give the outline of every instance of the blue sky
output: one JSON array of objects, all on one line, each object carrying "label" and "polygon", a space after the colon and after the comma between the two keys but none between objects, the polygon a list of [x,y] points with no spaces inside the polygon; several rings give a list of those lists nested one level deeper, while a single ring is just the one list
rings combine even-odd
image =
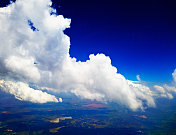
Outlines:
[{"label": "blue sky", "polygon": [[138,73],[140,75],[142,80],[153,82],[168,82],[172,80],[172,73],[176,66],[176,60],[175,62],[176,54],[175,52],[176,48],[176,38],[175,40],[176,32],[176,22],[174,2],[161,0],[160,1],[154,0],[145,1],[143,0],[95,0],[58,0],[54,0],[53,7],[55,7],[59,13],[65,15],[63,16],[72,19],[71,28],[66,30],[65,33],[71,37],[71,44],[70,55],[77,58],[79,60],[83,61],[87,60],[90,53],[103,53],[110,57],[113,65],[117,67],[118,71],[128,79],[135,80]]}]

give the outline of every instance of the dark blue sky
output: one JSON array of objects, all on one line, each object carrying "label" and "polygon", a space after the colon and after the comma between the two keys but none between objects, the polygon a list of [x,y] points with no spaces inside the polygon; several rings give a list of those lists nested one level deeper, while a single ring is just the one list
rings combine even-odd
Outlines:
[{"label": "dark blue sky", "polygon": [[[116,66],[119,72],[124,75],[128,79],[135,80],[138,73],[140,75],[142,80],[154,82],[167,82],[172,80],[171,74],[176,67],[176,30],[176,10],[174,0],[105,0],[53,0],[53,6],[57,9],[58,13],[72,19],[71,28],[66,30],[65,33],[71,37],[71,44],[70,55],[77,58],[79,60],[84,61],[88,59],[89,54],[103,53],[111,58],[112,62],[112,65]],[[0,4],[3,5],[8,0],[2,0]]]},{"label": "dark blue sky", "polygon": [[167,82],[172,80],[171,74],[176,67],[176,28],[176,10],[174,1],[168,0],[162,1],[164,0],[58,0],[54,1],[53,7],[56,7],[58,12],[68,18],[72,18],[71,28],[65,31],[71,38],[71,45],[70,54],[78,59],[83,61],[87,60],[90,53],[103,53],[109,56],[112,60],[112,64],[117,67],[118,71],[128,79],[134,80],[137,74],[141,75],[141,79],[148,81],[161,82]]}]

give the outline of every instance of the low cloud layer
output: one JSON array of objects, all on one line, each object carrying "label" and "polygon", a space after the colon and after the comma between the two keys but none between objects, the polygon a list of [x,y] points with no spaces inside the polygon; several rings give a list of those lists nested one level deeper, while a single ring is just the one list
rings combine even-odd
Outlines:
[{"label": "low cloud layer", "polygon": [[14,95],[17,99],[25,101],[29,101],[34,103],[38,103],[55,102],[59,102],[55,97],[55,96],[50,95],[45,92],[43,92],[39,90],[35,90],[29,87],[28,84],[21,82],[15,83],[11,81],[8,81],[0,80],[0,89],[2,89],[4,91]]},{"label": "low cloud layer", "polygon": [[[70,40],[68,36],[63,33],[63,30],[70,27],[71,20],[63,17],[62,15],[57,16],[55,10],[49,6],[51,6],[51,0],[16,0],[16,2],[8,6],[9,7],[0,8],[0,63],[2,65],[0,69],[0,89],[14,95],[18,99],[37,103],[54,102],[58,102],[55,96],[46,93],[39,90],[35,90],[29,87],[27,83],[33,83],[39,88],[45,88],[57,90],[59,92],[70,92],[82,98],[101,101],[103,102],[112,101],[120,103],[134,110],[140,108],[144,109],[144,106],[155,106],[154,95],[150,88],[142,84],[139,76],[137,76],[139,81],[135,82],[128,80],[122,75],[118,73],[116,67],[111,65],[111,59],[103,54],[96,54],[98,55],[91,54],[86,62],[77,61],[76,58],[71,58],[69,54]],[[162,88],[155,86],[156,89],[162,93]],[[176,79],[176,70],[173,74]]]},{"label": "low cloud layer", "polygon": [[167,84],[161,85],[162,86],[156,85],[154,86],[155,90],[157,90],[158,91],[157,96],[162,97],[168,98],[171,99],[173,98],[173,94],[176,94],[176,68],[172,74],[173,80],[171,84]]}]

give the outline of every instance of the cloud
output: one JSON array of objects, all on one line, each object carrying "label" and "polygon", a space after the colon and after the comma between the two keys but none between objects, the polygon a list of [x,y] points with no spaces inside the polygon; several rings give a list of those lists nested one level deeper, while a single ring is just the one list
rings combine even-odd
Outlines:
[{"label": "cloud", "polygon": [[37,68],[33,63],[34,63],[34,59],[32,58],[24,58],[15,56],[11,56],[4,60],[5,63],[5,66],[8,70],[9,71],[14,75],[15,75],[20,78],[20,77],[25,79],[25,78],[35,82],[39,80],[40,78],[40,74]]},{"label": "cloud", "polygon": [[141,79],[139,75],[136,76],[136,77],[138,81],[141,81]]},{"label": "cloud", "polygon": [[16,82],[0,80],[0,89],[1,89],[6,92],[14,95],[17,99],[25,101],[29,101],[34,103],[38,103],[55,102],[60,102],[58,101],[62,102],[62,101],[60,98],[59,101],[55,98],[55,96],[48,94],[45,92],[43,92],[39,90],[35,90],[29,87],[28,84],[21,82]]},{"label": "cloud", "polygon": [[165,93],[165,90],[162,86],[156,85],[153,87],[160,93]]},{"label": "cloud", "polygon": [[156,85],[154,86],[155,90],[157,90],[158,91],[157,96],[162,97],[168,98],[171,99],[173,98],[173,94],[176,93],[176,68],[172,74],[173,80],[174,81],[170,84],[163,84],[162,86]]},{"label": "cloud", "polygon": [[176,68],[172,74],[175,84],[176,82]]},{"label": "cloud", "polygon": [[[9,7],[0,8],[0,38],[1,42],[0,45],[0,63],[2,66],[0,70],[1,85],[1,89],[11,94],[15,95],[16,98],[33,102],[45,103],[46,102],[59,102],[54,96],[41,91],[30,88],[27,84],[31,83],[35,84],[38,88],[46,88],[56,90],[59,92],[71,92],[79,97],[94,100],[105,102],[112,101],[120,103],[134,110],[140,108],[144,109],[144,106],[156,106],[153,98],[153,94],[150,88],[138,82],[134,82],[126,79],[124,76],[117,72],[117,68],[111,65],[111,59],[103,54],[96,54],[98,55],[91,54],[86,62],[77,61],[76,58],[71,58],[69,54],[70,40],[68,36],[63,33],[65,29],[70,27],[71,20],[63,17],[62,15],[56,16],[55,11],[51,6],[51,0],[16,0],[16,2],[8,6]],[[140,82],[139,75],[137,77]]]},{"label": "cloud", "polygon": [[158,97],[162,97],[166,98],[173,99],[173,95],[169,92],[168,87],[167,85],[162,86],[156,85],[154,85],[154,87],[157,92],[154,94],[157,94]]}]

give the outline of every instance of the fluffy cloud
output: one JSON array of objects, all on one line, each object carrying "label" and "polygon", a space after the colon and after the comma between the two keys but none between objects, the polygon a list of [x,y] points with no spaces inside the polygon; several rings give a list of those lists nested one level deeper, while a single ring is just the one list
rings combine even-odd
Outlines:
[{"label": "fluffy cloud", "polygon": [[[77,62],[75,58],[71,58],[69,54],[70,40],[68,36],[63,33],[63,30],[70,27],[70,19],[66,19],[61,15],[57,16],[54,9],[51,8],[51,0],[16,0],[16,2],[8,6],[9,7],[0,8],[0,41],[1,39],[0,48],[0,63],[2,66],[0,70],[0,76],[1,80],[0,85],[1,89],[11,94],[15,95],[16,98],[33,102],[43,103],[52,101],[57,102],[59,101],[53,96],[44,92],[30,88],[27,84],[29,83],[33,83],[39,87],[57,90],[59,92],[71,92],[79,97],[94,100],[103,101],[101,102],[114,101],[123,104],[134,110],[144,107],[144,103],[148,106],[156,106],[153,98],[153,94],[150,89],[142,84],[128,80],[122,75],[118,73],[116,67],[111,65],[111,59],[103,54],[99,54],[95,55],[91,54],[86,62]],[[137,80],[140,80],[139,75]],[[18,81],[16,83],[12,80]]]},{"label": "fluffy cloud", "polygon": [[162,86],[156,85],[153,87],[160,93],[165,93],[165,90]]},{"label": "fluffy cloud", "polygon": [[156,85],[154,87],[157,92],[156,91],[156,95],[159,97],[162,97],[172,99],[173,97],[174,96],[170,93],[168,88],[170,87],[167,85],[162,86]]},{"label": "fluffy cloud", "polygon": [[33,58],[23,58],[15,56],[11,56],[9,57],[6,59],[5,59],[4,63],[5,61],[5,67],[13,74],[15,73],[16,76],[20,78],[20,77],[29,79],[30,80],[35,82],[39,80],[40,78],[40,74],[37,68],[38,67],[35,67]]},{"label": "fluffy cloud", "polygon": [[159,92],[155,93],[156,94],[158,95],[156,96],[163,97],[171,99],[173,98],[173,95],[171,94],[176,93],[176,68],[172,74],[173,80],[172,84],[165,84],[162,86],[156,85],[155,84],[154,89]]},{"label": "fluffy cloud", "polygon": [[47,94],[46,92],[43,92],[39,90],[35,90],[29,87],[28,84],[21,82],[16,82],[0,80],[0,88],[4,91],[14,95],[17,99],[21,100],[28,101],[35,103],[40,103],[53,102],[57,102],[61,101],[62,102],[60,98],[59,101],[55,98],[55,96]]}]

